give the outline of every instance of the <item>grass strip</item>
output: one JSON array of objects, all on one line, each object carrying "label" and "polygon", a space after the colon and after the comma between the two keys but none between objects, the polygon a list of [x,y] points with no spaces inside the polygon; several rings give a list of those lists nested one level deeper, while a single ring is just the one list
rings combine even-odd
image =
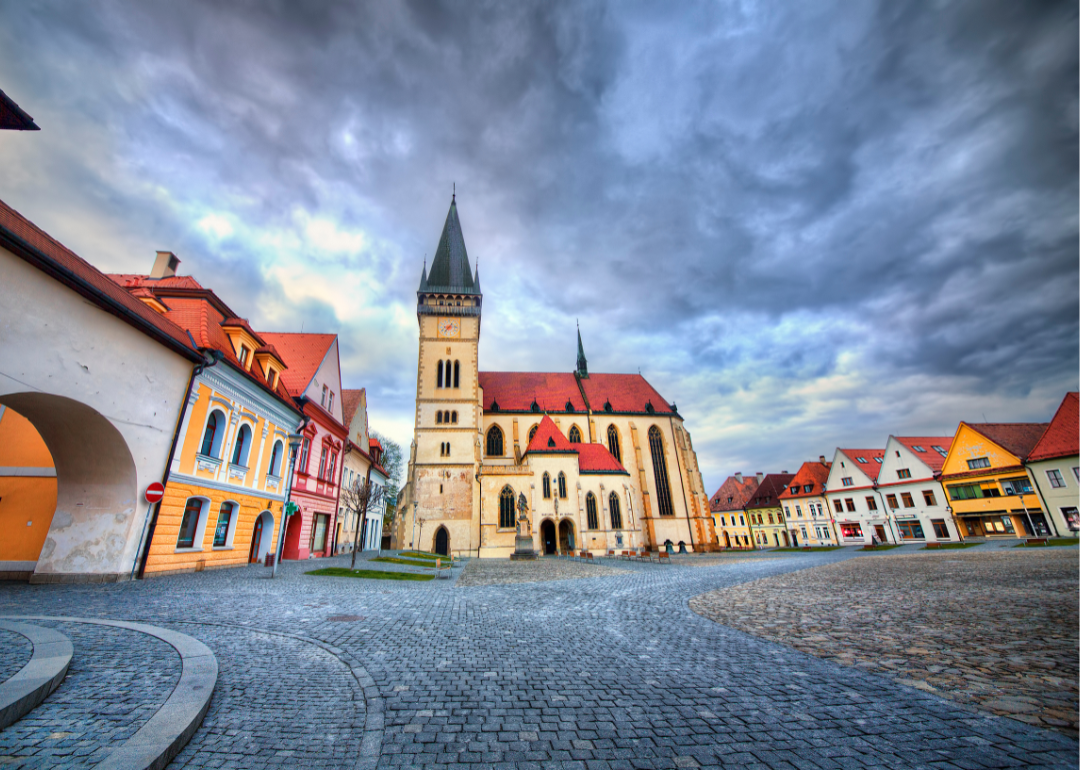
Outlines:
[{"label": "grass strip", "polygon": [[304,574],[308,575],[342,577],[383,580],[428,581],[433,579],[435,575],[373,570],[351,570],[347,568],[331,567],[305,572]]},{"label": "grass strip", "polygon": [[433,560],[438,559],[448,559],[449,557],[444,555],[415,551],[403,551],[399,553],[399,557],[403,557],[425,559]]},{"label": "grass strip", "polygon": [[1020,543],[1013,547],[1029,547],[1072,546],[1076,546],[1080,544],[1080,540],[1072,538],[1051,538],[1045,543]]},{"label": "grass strip", "polygon": [[434,560],[429,561],[425,560],[410,559],[406,559],[395,557],[378,557],[368,560],[371,562],[380,562],[414,566],[429,568],[433,568],[436,566]]},{"label": "grass strip", "polygon": [[792,552],[823,551],[831,551],[840,549],[842,546],[818,546],[814,547],[809,547],[805,548],[801,547],[785,547],[771,549],[775,552]]},{"label": "grass strip", "polygon": [[957,549],[961,549],[973,547],[980,545],[980,543],[941,543],[932,547],[928,545],[919,550],[934,550]]}]

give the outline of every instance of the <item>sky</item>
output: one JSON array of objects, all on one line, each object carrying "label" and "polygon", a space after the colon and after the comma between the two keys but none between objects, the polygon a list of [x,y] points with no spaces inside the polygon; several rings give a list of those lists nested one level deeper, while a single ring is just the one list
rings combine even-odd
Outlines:
[{"label": "sky", "polygon": [[1078,245],[1078,31],[1076,3],[1027,2],[594,2],[387,2],[38,0],[0,3],[0,87],[36,120],[42,131],[0,134],[0,198],[104,272],[149,272],[157,249],[176,252],[181,270],[213,289],[257,330],[333,332],[340,336],[344,387],[367,387],[370,424],[407,448],[412,438],[418,341],[415,301],[422,263],[433,256],[455,185],[463,234],[485,291],[479,367],[484,370],[573,371],[578,321],[591,371],[640,372],[685,417],[710,494],[730,474],[789,470],[840,447],[881,448],[889,435],[952,435],[959,422],[1048,421],[1066,391],[1077,389],[1080,364]]}]

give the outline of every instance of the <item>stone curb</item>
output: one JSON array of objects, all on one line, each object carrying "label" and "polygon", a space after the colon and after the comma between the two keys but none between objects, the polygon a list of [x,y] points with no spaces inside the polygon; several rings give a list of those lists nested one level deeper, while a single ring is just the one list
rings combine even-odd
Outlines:
[{"label": "stone curb", "polygon": [[0,684],[0,729],[7,727],[20,719],[31,711],[59,686],[66,675],[73,656],[73,645],[68,637],[53,629],[9,621],[0,620],[0,628],[20,634],[30,640],[33,646],[32,657],[23,668],[6,681]]},{"label": "stone curb", "polygon": [[101,770],[162,770],[188,742],[205,717],[217,681],[218,667],[216,658],[208,647],[190,636],[167,629],[140,623],[100,619],[59,616],[6,616],[20,620],[41,620],[109,626],[134,631],[158,638],[173,647],[181,658],[182,670],[180,678],[165,703],[133,736],[111,752],[95,767]]}]

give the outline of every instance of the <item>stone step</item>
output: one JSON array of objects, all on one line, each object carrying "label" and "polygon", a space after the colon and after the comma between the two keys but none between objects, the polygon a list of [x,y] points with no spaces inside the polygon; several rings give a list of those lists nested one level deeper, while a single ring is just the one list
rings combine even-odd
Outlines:
[{"label": "stone step", "polygon": [[9,726],[30,712],[58,687],[66,675],[72,659],[73,649],[70,639],[54,629],[23,623],[0,619],[0,628],[20,635],[28,639],[33,646],[33,653],[29,661],[16,673],[0,685],[0,729]]}]

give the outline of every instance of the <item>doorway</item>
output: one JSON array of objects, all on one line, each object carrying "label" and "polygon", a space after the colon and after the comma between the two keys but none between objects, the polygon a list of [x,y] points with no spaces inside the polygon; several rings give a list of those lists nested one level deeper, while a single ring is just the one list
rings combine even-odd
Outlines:
[{"label": "doorway", "polygon": [[731,547],[730,536],[728,532],[724,530],[724,542],[725,540],[724,548],[730,549]]},{"label": "doorway", "polygon": [[440,527],[435,534],[434,545],[434,552],[443,556],[449,556],[449,534],[445,527]]},{"label": "doorway", "polygon": [[543,551],[545,555],[554,555],[557,550],[556,531],[554,523],[549,520],[545,520],[541,525],[541,538],[543,546]]},{"label": "doorway", "polygon": [[885,527],[882,525],[874,525],[875,533],[879,543],[889,543],[886,533]]},{"label": "doorway", "polygon": [[257,563],[259,560],[259,554],[263,533],[263,519],[261,515],[256,521],[252,537],[251,546],[249,553],[249,563]]},{"label": "doorway", "polygon": [[563,520],[559,525],[559,550],[563,553],[571,553],[575,547],[574,538],[573,526],[571,522],[567,520]]}]

